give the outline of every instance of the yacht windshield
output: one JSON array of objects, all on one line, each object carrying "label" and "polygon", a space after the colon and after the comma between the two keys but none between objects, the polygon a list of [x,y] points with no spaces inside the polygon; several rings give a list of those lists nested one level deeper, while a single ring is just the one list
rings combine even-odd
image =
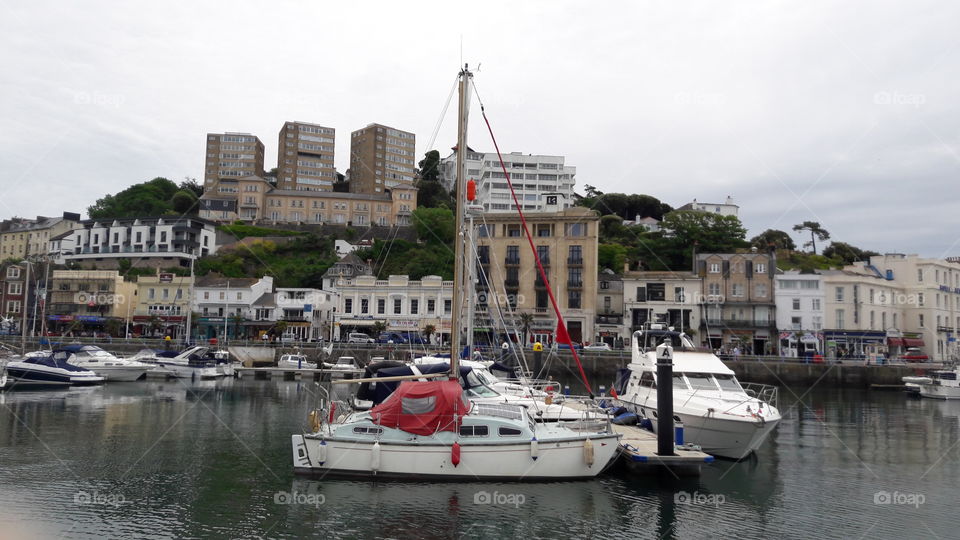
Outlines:
[{"label": "yacht windshield", "polygon": [[682,373],[673,373],[673,388],[678,389],[687,390],[688,387]]},{"label": "yacht windshield", "polygon": [[686,373],[687,378],[694,390],[716,391],[717,387],[713,380],[712,374],[706,373]]},{"label": "yacht windshield", "polygon": [[474,371],[470,371],[464,378],[464,387],[468,397],[497,397],[499,394],[484,384]]},{"label": "yacht windshield", "polygon": [[717,382],[722,390],[728,392],[744,392],[734,375],[726,374],[714,374]]}]

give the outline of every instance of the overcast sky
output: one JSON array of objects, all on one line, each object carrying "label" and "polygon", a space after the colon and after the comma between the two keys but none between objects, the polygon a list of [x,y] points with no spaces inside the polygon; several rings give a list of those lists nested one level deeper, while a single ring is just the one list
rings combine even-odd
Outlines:
[{"label": "overcast sky", "polygon": [[[348,167],[349,133],[373,121],[417,133],[418,156],[426,152],[462,60],[479,67],[475,79],[502,150],[564,155],[578,169],[577,188],[590,184],[605,192],[649,193],[676,207],[693,199],[715,203],[732,194],[751,236],[771,227],[786,230],[804,220],[818,221],[838,240],[881,252],[896,251],[938,257],[960,254],[960,109],[960,36],[956,26],[960,5],[953,2],[753,2],[653,3],[486,2],[481,3],[341,2],[66,3],[43,0],[3,4],[0,28],[0,218],[82,212],[99,197],[156,177],[202,179],[206,132],[242,131],[257,134],[266,145],[266,169],[276,166],[277,132],[288,119],[319,123],[337,129],[336,164],[341,173]],[[455,141],[455,100],[433,146],[445,154]],[[469,143],[477,151],[493,150],[475,106]]]}]

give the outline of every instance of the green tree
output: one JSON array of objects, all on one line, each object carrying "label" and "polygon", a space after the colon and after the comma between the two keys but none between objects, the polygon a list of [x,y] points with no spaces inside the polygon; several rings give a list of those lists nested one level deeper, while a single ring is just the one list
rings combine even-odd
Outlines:
[{"label": "green tree", "polygon": [[860,249],[847,243],[834,241],[830,245],[823,250],[822,255],[827,258],[840,260],[845,264],[852,264],[853,262],[869,260],[871,256],[879,255],[879,253],[872,251]]},{"label": "green tree", "polygon": [[184,214],[195,213],[195,207],[199,198],[191,191],[187,190],[178,190],[173,196],[171,202],[173,210],[179,214],[183,215]]},{"label": "green tree", "polygon": [[626,246],[619,244],[600,244],[598,247],[598,265],[599,269],[608,268],[617,273],[621,273],[628,258],[629,250]]},{"label": "green tree", "polygon": [[524,344],[528,342],[530,329],[535,319],[534,315],[530,313],[526,312],[520,312],[518,316],[518,323],[522,330],[523,334],[523,338]]},{"label": "green tree", "polygon": [[181,182],[179,186],[179,190],[183,191],[187,191],[193,194],[197,199],[203,195],[204,189],[202,185],[194,178],[186,177],[183,182]]},{"label": "green tree", "polygon": [[375,321],[371,328],[373,332],[373,336],[375,339],[382,333],[386,331],[387,327],[386,323],[378,320],[379,321]]},{"label": "green tree", "polygon": [[810,242],[804,244],[804,247],[810,246],[813,253],[816,254],[816,239],[823,241],[830,239],[830,235],[818,222],[810,221],[804,221],[803,223],[794,225],[793,230],[798,232],[809,231],[811,236]]},{"label": "green tree", "polygon": [[695,211],[673,211],[665,216],[659,232],[638,235],[638,254],[645,268],[651,270],[684,270],[692,268],[692,250],[695,246],[698,252],[730,253],[749,246],[745,239],[746,231],[736,216],[722,216],[714,213]]},{"label": "green tree", "polygon": [[423,159],[418,164],[419,179],[423,182],[440,182],[440,153],[436,150],[431,150],[426,152]]},{"label": "green tree", "polygon": [[456,225],[453,212],[449,209],[443,208],[431,208],[419,207],[412,213],[414,225],[420,240],[430,244],[439,243],[452,246],[455,234]]},{"label": "green tree", "polygon": [[179,190],[178,186],[168,179],[158,177],[148,182],[134,185],[114,195],[106,195],[88,208],[88,214],[92,219],[166,215],[175,213],[172,201],[173,197]]},{"label": "green tree", "polygon": [[418,207],[438,208],[443,207],[452,209],[454,207],[453,194],[444,187],[440,175],[440,154],[436,149],[427,152],[419,163],[418,176],[416,185],[418,189],[417,198]]},{"label": "green tree", "polygon": [[767,229],[766,231],[750,239],[751,246],[756,247],[760,250],[766,250],[770,248],[790,250],[795,250],[796,246],[789,234],[783,231],[774,229]]}]

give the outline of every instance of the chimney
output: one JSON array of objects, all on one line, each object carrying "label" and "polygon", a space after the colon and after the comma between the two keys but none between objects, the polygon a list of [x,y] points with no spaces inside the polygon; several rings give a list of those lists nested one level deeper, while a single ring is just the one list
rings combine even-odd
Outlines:
[{"label": "chimney", "polygon": [[624,273],[629,272],[630,270],[630,265],[629,261],[625,261],[623,269]]}]

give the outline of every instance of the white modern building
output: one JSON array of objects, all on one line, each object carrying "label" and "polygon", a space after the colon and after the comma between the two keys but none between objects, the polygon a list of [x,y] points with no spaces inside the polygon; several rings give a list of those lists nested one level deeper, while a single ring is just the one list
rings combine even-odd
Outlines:
[{"label": "white modern building", "polygon": [[823,276],[819,274],[802,274],[797,270],[790,270],[775,275],[775,285],[776,321],[779,334],[781,354],[790,357],[800,357],[823,352],[824,297]]},{"label": "white modern building", "polygon": [[723,203],[699,202],[696,198],[691,202],[683,205],[676,209],[676,211],[690,210],[695,211],[699,211],[713,213],[723,216],[738,216],[739,206],[735,204],[732,197],[729,195]]},{"label": "white modern building", "polygon": [[355,277],[342,278],[337,281],[336,288],[338,305],[334,315],[335,321],[334,336],[345,339],[349,332],[363,332],[373,337],[373,327],[378,322],[383,323],[387,331],[422,334],[427,325],[432,325],[435,330],[432,340],[449,339],[452,307],[453,281],[443,281],[440,276],[425,276],[419,281],[411,280],[405,275],[393,275],[383,281],[371,275],[360,275]]},{"label": "white modern building", "polygon": [[[549,203],[555,207],[559,202],[561,210],[573,205],[574,186],[576,182],[576,167],[566,165],[564,156],[536,155],[514,152],[503,155],[504,163],[521,205],[525,211],[543,211]],[[487,212],[508,212],[516,209],[507,182],[506,176],[496,153],[482,153],[469,151],[466,156],[467,176],[477,182],[477,204],[482,205]],[[456,152],[441,160],[442,183],[450,190],[456,185]]]},{"label": "white modern building", "polygon": [[628,271],[622,275],[624,326],[626,336],[631,336],[634,331],[642,329],[646,322],[662,323],[689,334],[693,337],[695,342],[702,342],[701,337],[696,337],[701,323],[701,298],[702,278],[689,272],[655,271]]},{"label": "white modern building", "polygon": [[303,342],[312,341],[324,341],[329,339],[333,321],[333,314],[337,304],[337,292],[308,288],[277,288],[275,295],[275,302],[276,310],[274,314],[275,320],[286,322],[286,328],[283,334],[284,339]]},{"label": "white modern building", "polygon": [[273,295],[273,279],[270,275],[259,278],[208,277],[196,278],[192,306],[192,310],[199,315],[196,324],[195,336],[200,339],[221,338],[225,335],[229,338],[245,337],[254,338],[273,327],[276,320],[275,311],[276,305]]},{"label": "white modern building", "polygon": [[215,254],[217,250],[215,224],[202,218],[170,216],[156,217],[106,219],[94,219],[82,221],[79,227],[50,239],[49,250],[58,264],[74,262],[85,268],[108,269],[117,269],[121,259],[128,259],[133,267],[157,267],[188,266],[188,260]]}]

